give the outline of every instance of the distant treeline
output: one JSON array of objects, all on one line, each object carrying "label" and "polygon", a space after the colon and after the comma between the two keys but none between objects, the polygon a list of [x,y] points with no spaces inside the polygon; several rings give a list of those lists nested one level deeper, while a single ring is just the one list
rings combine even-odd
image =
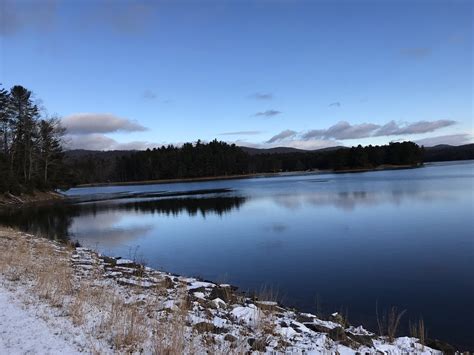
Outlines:
[{"label": "distant treeline", "polygon": [[33,101],[31,92],[22,86],[14,86],[9,91],[0,87],[0,193],[6,192],[17,193],[44,190],[64,189],[77,184],[209,177],[312,170],[319,169],[345,170],[374,168],[384,165],[417,165],[425,161],[468,159],[474,159],[473,144],[457,147],[442,146],[425,149],[411,142],[396,143],[380,146],[360,146],[349,148],[342,147],[332,150],[309,151],[293,150],[284,148],[269,150],[247,149],[215,140],[208,143],[198,141],[194,144],[187,143],[179,147],[171,145],[143,151],[120,151],[98,152],[77,151],[63,152],[62,138],[65,133],[59,119],[45,117],[38,106]]},{"label": "distant treeline", "polygon": [[441,145],[425,149],[423,156],[423,161],[426,162],[447,161],[460,160],[470,160],[474,159],[474,144],[467,144],[465,145],[457,146]]},{"label": "distant treeline", "polygon": [[64,155],[61,143],[61,137],[65,133],[58,119],[42,117],[41,111],[33,101],[31,92],[22,86],[14,86],[9,91],[0,87],[0,192],[9,192],[16,193],[32,191],[36,189],[50,190],[66,186],[72,181],[63,162]]},{"label": "distant treeline", "polygon": [[199,141],[195,144],[187,143],[180,147],[170,145],[144,151],[116,153],[107,155],[93,154],[82,154],[69,156],[69,163],[75,169],[76,183],[113,182],[122,182],[152,180],[209,177],[261,173],[301,171],[320,169],[347,170],[354,169],[369,169],[378,167],[382,165],[416,165],[422,162],[423,149],[413,142],[393,143],[382,146],[374,146],[343,148],[332,151],[297,152],[266,154],[248,154],[236,145],[215,140],[209,143],[203,143]]}]

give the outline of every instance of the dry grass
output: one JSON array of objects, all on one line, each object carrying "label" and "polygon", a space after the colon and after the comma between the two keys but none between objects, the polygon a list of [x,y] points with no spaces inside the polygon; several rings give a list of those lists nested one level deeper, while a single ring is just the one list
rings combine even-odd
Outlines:
[{"label": "dry grass", "polygon": [[182,354],[186,348],[185,338],[187,317],[188,315],[189,303],[187,297],[187,291],[184,285],[178,289],[178,301],[175,305],[169,312],[165,311],[164,321],[154,321],[152,327],[153,333],[152,344],[154,353],[159,354]]},{"label": "dry grass", "polygon": [[413,323],[410,320],[409,325],[410,336],[419,339],[420,344],[425,345],[427,336],[427,330],[425,326],[424,321],[421,317],[417,322]]},{"label": "dry grass", "polygon": [[398,312],[396,307],[392,307],[388,312],[382,312],[382,314],[379,314],[378,307],[378,303],[376,303],[376,315],[379,332],[379,336],[387,336],[390,342],[393,342],[396,336],[401,319],[406,312],[405,310]]},{"label": "dry grass", "polygon": [[[88,323],[93,324],[94,334],[88,334],[91,339],[90,348],[93,353],[98,338],[102,338],[115,350],[122,353],[141,352],[144,343],[149,342],[153,343],[154,352],[158,354],[176,354],[185,352],[188,348],[185,338],[188,305],[186,289],[182,291],[182,298],[176,311],[160,316],[157,312],[160,308],[158,301],[163,293],[163,288],[158,287],[150,292],[156,298],[150,297],[147,304],[127,302],[126,297],[112,292],[107,286],[96,282],[100,277],[100,270],[91,270],[90,275],[78,278],[70,260],[74,248],[60,247],[49,241],[26,236],[14,230],[0,228],[0,274],[8,281],[28,285],[34,295],[56,308],[61,308],[75,326],[82,326]],[[93,319],[93,314],[101,314],[100,319]]]}]

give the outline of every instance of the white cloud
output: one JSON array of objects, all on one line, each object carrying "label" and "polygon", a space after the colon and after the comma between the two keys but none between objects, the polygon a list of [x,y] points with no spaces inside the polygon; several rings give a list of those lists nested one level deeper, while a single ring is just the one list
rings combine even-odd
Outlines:
[{"label": "white cloud", "polygon": [[65,148],[70,149],[103,150],[143,150],[160,146],[161,144],[143,141],[135,141],[122,143],[115,140],[102,134],[93,133],[91,134],[87,134],[67,135],[65,138]]},{"label": "white cloud", "polygon": [[138,122],[123,118],[107,113],[78,113],[66,117],[61,120],[63,124],[69,134],[83,134],[102,133],[125,132],[145,131],[147,128],[139,124]]},{"label": "white cloud", "polygon": [[470,134],[464,133],[466,134],[458,134],[446,135],[431,137],[426,138],[415,141],[415,143],[428,147],[437,145],[442,144],[454,145],[454,146],[466,144],[474,142],[474,137]]},{"label": "white cloud", "polygon": [[436,120],[434,121],[420,121],[412,123],[405,123],[401,124],[391,121],[383,125],[371,123],[351,124],[346,121],[341,121],[326,129],[315,129],[300,134],[303,140],[317,139],[340,139],[338,140],[355,139],[373,137],[417,134],[428,133],[449,126],[454,125],[457,121],[449,120]]}]

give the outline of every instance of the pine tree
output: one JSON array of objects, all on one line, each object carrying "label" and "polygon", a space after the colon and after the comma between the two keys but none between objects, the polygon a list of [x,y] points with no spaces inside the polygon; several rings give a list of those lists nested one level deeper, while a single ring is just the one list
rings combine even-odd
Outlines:
[{"label": "pine tree", "polygon": [[22,175],[22,181],[26,186],[30,185],[33,173],[34,163],[34,141],[37,131],[36,123],[38,119],[39,113],[38,107],[33,104],[30,91],[21,86],[15,86],[10,90],[13,115],[13,147],[12,157]]},{"label": "pine tree", "polygon": [[41,120],[39,123],[39,130],[37,146],[43,184],[47,187],[51,187],[50,179],[60,173],[62,169],[57,169],[62,167],[62,160],[64,155],[61,144],[62,138],[66,130],[60,125],[60,121],[56,118],[45,120]]}]

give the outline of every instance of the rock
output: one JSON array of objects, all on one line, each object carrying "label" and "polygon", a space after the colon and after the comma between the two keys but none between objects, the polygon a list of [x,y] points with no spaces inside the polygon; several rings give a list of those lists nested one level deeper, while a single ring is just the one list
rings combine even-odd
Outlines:
[{"label": "rock", "polygon": [[115,266],[116,264],[116,259],[105,256],[100,256],[100,260],[101,258],[105,264],[110,264],[108,265]]},{"label": "rock", "polygon": [[193,288],[188,290],[188,294],[192,295],[197,292],[198,293],[204,293],[206,292],[206,288],[204,287],[199,287],[197,288]]},{"label": "rock", "polygon": [[215,330],[215,326],[211,323],[207,322],[200,322],[196,324],[195,323],[193,327],[200,333],[205,333],[212,332]]},{"label": "rock", "polygon": [[291,322],[290,325],[290,327],[296,331],[297,333],[301,333],[302,331],[298,325],[293,322]]},{"label": "rock", "polygon": [[347,325],[347,322],[345,318],[340,314],[336,312],[337,313],[334,313],[329,316],[329,320],[333,322],[337,323],[344,327],[348,326]]},{"label": "rock", "polygon": [[224,310],[227,306],[227,305],[224,301],[219,298],[216,298],[211,301],[215,306],[217,308],[224,308]]},{"label": "rock", "polygon": [[303,323],[312,323],[314,318],[312,317],[310,317],[300,313],[298,313],[296,319],[298,322]]},{"label": "rock", "polygon": [[343,340],[347,338],[347,336],[343,328],[339,327],[335,327],[337,328],[330,329],[328,333],[329,337],[334,340],[337,341]]},{"label": "rock", "polygon": [[436,339],[428,339],[424,342],[426,343],[425,345],[431,348],[439,350],[443,352],[443,354],[454,354],[456,353],[456,349],[454,347],[449,344]]},{"label": "rock", "polygon": [[218,298],[222,300],[227,304],[234,303],[237,299],[231,287],[223,287],[217,286],[212,289],[212,290],[209,296],[210,299],[213,299]]},{"label": "rock", "polygon": [[259,352],[265,352],[266,350],[266,340],[262,338],[258,339],[253,338],[249,338],[247,341],[251,348],[251,350]]},{"label": "rock", "polygon": [[226,334],[224,338],[225,341],[231,342],[235,342],[237,339],[236,337],[230,334]]},{"label": "rock", "polygon": [[347,332],[346,335],[351,339],[362,345],[369,347],[373,347],[373,341],[371,336],[367,335],[357,335]]},{"label": "rock", "polygon": [[331,339],[340,343],[341,344],[351,348],[356,349],[360,347],[360,344],[349,337],[347,335],[342,327],[337,327],[330,330],[328,334],[328,335]]},{"label": "rock", "polygon": [[321,333],[328,333],[332,330],[331,329],[318,324],[312,323],[313,322],[309,323],[303,323],[306,327],[316,332]]}]

